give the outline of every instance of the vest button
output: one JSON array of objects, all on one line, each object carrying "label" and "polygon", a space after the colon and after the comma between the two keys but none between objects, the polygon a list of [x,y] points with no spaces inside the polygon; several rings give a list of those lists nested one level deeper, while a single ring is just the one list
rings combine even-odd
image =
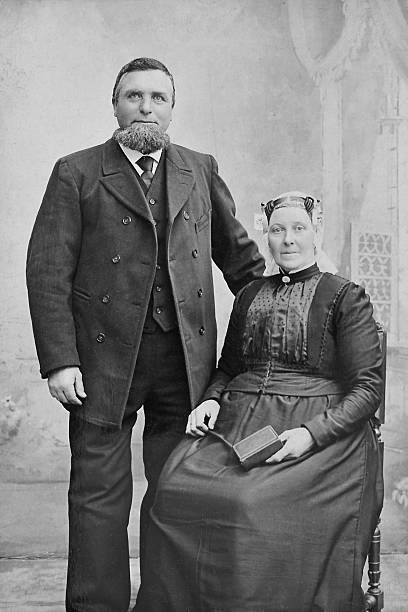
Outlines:
[{"label": "vest button", "polygon": [[156,204],[156,200],[154,198],[150,198],[149,200],[149,204],[151,205],[155,205]]},{"label": "vest button", "polygon": [[104,304],[108,304],[111,300],[111,297],[107,294],[102,297],[102,301]]},{"label": "vest button", "polygon": [[184,210],[183,212],[183,216],[186,221],[188,221],[190,218],[190,216],[187,210]]},{"label": "vest button", "polygon": [[132,220],[130,216],[125,216],[122,220],[123,225],[127,225],[131,223]]},{"label": "vest button", "polygon": [[160,292],[162,289],[163,288],[159,285],[155,285],[157,286],[155,288],[157,292]]},{"label": "vest button", "polygon": [[162,313],[163,309],[162,307],[156,307],[156,309],[155,310],[158,315],[160,315]]},{"label": "vest button", "polygon": [[100,334],[99,332],[96,338],[96,340],[98,343],[102,343],[105,342],[105,338],[106,338],[105,334],[101,332]]},{"label": "vest button", "polygon": [[197,258],[198,256],[198,250],[196,249],[195,248],[192,252],[192,254],[193,258]]},{"label": "vest button", "polygon": [[114,256],[113,256],[111,260],[114,264],[115,264],[119,263],[120,259],[120,255],[118,254]]},{"label": "vest button", "polygon": [[203,289],[201,288],[197,290],[198,297],[200,297],[200,299],[203,295]]},{"label": "vest button", "polygon": [[199,329],[199,333],[202,337],[206,332],[206,331],[204,327],[203,326]]}]

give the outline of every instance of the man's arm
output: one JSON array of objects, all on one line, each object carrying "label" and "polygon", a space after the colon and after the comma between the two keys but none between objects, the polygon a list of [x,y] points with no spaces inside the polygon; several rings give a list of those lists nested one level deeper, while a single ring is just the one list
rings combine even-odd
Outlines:
[{"label": "man's arm", "polygon": [[254,241],[249,238],[247,232],[235,217],[236,210],[234,202],[228,188],[218,174],[217,162],[210,155],[212,164],[211,194],[212,208],[212,257],[216,265],[220,268],[231,291],[235,294],[244,286],[251,281],[262,276],[265,269],[265,262]]},{"label": "man's arm", "polygon": [[[75,395],[82,396],[79,367],[80,363],[76,345],[76,334],[72,311],[72,283],[76,268],[81,244],[81,218],[79,200],[79,190],[66,161],[62,160],[56,163],[49,181],[34,227],[30,240],[27,259],[27,284],[31,317],[41,373],[44,378],[50,375],[49,381],[51,393],[62,401],[62,392],[72,398],[72,388],[77,390]],[[70,384],[63,384],[64,391],[61,390],[61,377]]]}]

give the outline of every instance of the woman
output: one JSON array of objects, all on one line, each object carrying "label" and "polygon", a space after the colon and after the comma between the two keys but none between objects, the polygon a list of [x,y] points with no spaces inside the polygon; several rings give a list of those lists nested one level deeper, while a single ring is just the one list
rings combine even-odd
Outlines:
[{"label": "woman", "polygon": [[[219,366],[201,404],[190,415],[186,431],[196,439],[187,438],[176,449],[164,467],[151,517],[146,585],[139,594],[136,610],[146,612],[360,612],[364,609],[361,582],[363,567],[381,501],[381,491],[375,491],[378,462],[377,443],[369,422],[378,407],[381,390],[381,354],[371,306],[363,288],[335,275],[320,272],[314,261],[314,247],[321,213],[317,200],[305,194],[290,191],[265,205],[270,250],[281,273],[249,283],[236,297]],[[240,464],[230,446],[269,424],[278,432],[283,447],[256,467],[246,471]]]}]

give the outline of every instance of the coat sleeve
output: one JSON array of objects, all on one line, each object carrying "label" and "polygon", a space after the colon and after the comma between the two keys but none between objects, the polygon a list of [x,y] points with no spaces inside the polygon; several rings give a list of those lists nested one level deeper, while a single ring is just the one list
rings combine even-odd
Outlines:
[{"label": "coat sleeve", "polygon": [[41,374],[44,378],[52,370],[62,367],[80,365],[76,344],[76,335],[72,309],[72,284],[80,251],[81,237],[81,217],[79,199],[79,190],[66,160],[59,160],[53,170],[39,211],[35,222],[28,249],[26,273],[30,311]]},{"label": "coat sleeve", "polygon": [[347,392],[336,406],[315,417],[304,424],[310,432],[319,447],[325,446],[354,431],[373,416],[379,407],[383,383],[381,370],[382,358],[376,326],[373,316],[373,311],[370,301],[363,288],[352,283],[348,283],[343,291],[336,305],[334,315],[334,332],[336,341],[337,359],[340,380]]},{"label": "coat sleeve", "polygon": [[220,268],[229,287],[234,294],[241,288],[251,281],[262,276],[265,269],[265,262],[254,241],[249,238],[246,231],[235,216],[236,210],[234,202],[228,188],[218,174],[217,164],[214,158],[210,155],[212,166],[211,191],[212,213],[212,228],[211,232],[212,246],[212,257],[216,265]]}]

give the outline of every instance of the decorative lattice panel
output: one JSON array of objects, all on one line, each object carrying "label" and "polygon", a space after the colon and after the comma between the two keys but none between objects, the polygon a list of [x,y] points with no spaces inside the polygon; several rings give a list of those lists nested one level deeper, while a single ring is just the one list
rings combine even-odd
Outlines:
[{"label": "decorative lattice panel", "polygon": [[390,234],[364,231],[353,229],[352,270],[352,277],[364,287],[369,295],[373,305],[375,318],[383,324],[388,331],[391,327],[392,273],[392,238]]}]

